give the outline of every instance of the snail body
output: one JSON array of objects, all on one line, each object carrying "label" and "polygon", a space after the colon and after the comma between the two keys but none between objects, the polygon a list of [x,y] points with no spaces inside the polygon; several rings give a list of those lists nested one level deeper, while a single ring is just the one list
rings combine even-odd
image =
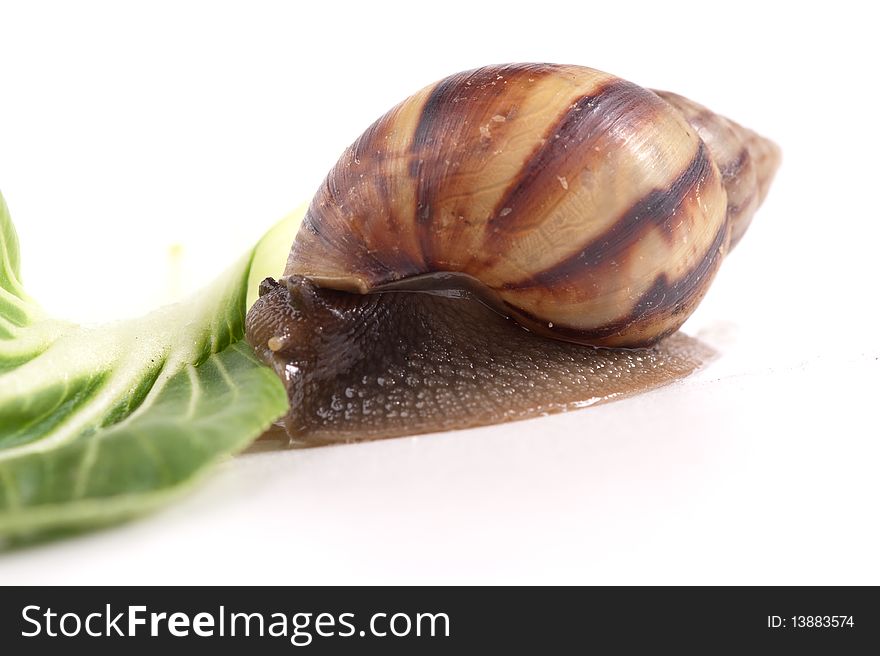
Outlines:
[{"label": "snail body", "polygon": [[[431,311],[449,314],[449,290],[458,290],[460,298],[487,306],[531,332],[535,349],[548,344],[534,335],[590,346],[646,348],[676,331],[698,305],[729,249],[739,241],[766,192],[779,161],[778,148],[764,138],[676,94],[656,92],[590,68],[545,64],[512,64],[475,69],[448,77],[407,98],[371,125],[341,156],[312,201],[293,244],[281,284],[269,284],[248,317],[248,340],[281,374],[314,366],[315,356],[287,343],[329,348],[324,337],[304,337],[302,325],[307,309],[340,302],[352,311],[326,315],[358,320],[340,329],[312,325],[309,330],[320,335],[349,334],[390,316],[406,326],[406,311],[419,315],[424,329]],[[595,349],[573,349],[560,358],[597,358]],[[343,376],[337,356],[346,349],[334,341],[333,376]],[[392,324],[385,324],[399,344],[407,340]],[[416,290],[436,296],[406,300]],[[458,332],[444,319],[450,336]],[[353,367],[358,357],[343,356]]]}]

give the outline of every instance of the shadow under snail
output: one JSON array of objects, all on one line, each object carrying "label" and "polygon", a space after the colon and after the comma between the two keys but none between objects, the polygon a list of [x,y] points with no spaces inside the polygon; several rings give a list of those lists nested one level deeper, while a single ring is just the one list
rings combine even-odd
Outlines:
[{"label": "shadow under snail", "polygon": [[679,95],[646,89],[603,72],[574,65],[511,64],[484,67],[450,76],[409,97],[378,119],[342,154],[313,199],[294,242],[281,280],[266,279],[246,320],[247,340],[285,382],[292,407],[283,424],[293,442],[316,444],[431,432],[518,419],[586,405],[651,388],[692,372],[706,356],[706,346],[676,331],[699,304],[725,255],[739,241],[766,193],[781,157],[775,144]]}]

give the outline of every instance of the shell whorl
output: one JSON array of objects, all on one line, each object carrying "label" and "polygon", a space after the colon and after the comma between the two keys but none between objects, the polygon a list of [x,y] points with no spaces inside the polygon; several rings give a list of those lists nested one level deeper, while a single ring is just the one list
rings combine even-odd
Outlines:
[{"label": "shell whorl", "polygon": [[[678,96],[656,93],[607,74],[583,67],[541,64],[514,64],[486,67],[453,75],[420,91],[385,114],[348,148],[328,175],[311,204],[290,254],[284,276],[302,275],[325,287],[360,292],[391,288],[415,277],[446,272],[474,278],[510,315],[527,328],[555,338],[603,346],[643,346],[677,330],[703,296],[732,240],[737,241],[765,192],[776,163],[770,143]],[[734,155],[745,152],[738,165]]]},{"label": "shell whorl", "polygon": [[681,112],[707,145],[720,172],[727,194],[727,213],[731,228],[730,248],[739,242],[749,225],[754,214],[766,196],[781,159],[780,150],[773,142],[738,124],[682,96],[668,91],[653,91]]}]

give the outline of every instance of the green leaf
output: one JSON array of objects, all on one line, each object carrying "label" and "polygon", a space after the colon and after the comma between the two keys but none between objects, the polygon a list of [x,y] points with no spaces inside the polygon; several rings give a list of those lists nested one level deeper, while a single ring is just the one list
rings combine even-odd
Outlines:
[{"label": "green leaf", "polygon": [[285,390],[275,374],[257,361],[243,338],[245,313],[263,275],[280,272],[302,212],[290,215],[267,234],[252,251],[207,288],[185,302],[157,310],[144,317],[93,328],[81,327],[48,318],[24,291],[20,280],[18,240],[5,204],[0,195],[0,546],[101,525],[146,512],[176,493],[211,464],[243,448],[287,410]]},{"label": "green leaf", "polygon": [[21,300],[26,300],[20,280],[20,255],[17,234],[12,223],[8,208],[1,193],[0,195],[0,289]]},{"label": "green leaf", "polygon": [[207,358],[200,366],[187,365],[164,383],[146,408],[119,422],[95,431],[82,438],[56,444],[47,450],[28,449],[0,462],[0,535],[23,538],[106,524],[153,509],[210,464],[244,447],[286,407],[286,398],[274,374],[258,364],[243,341]]},{"label": "green leaf", "polygon": [[28,361],[49,347],[67,327],[67,323],[47,318],[41,310],[25,292],[20,279],[20,257],[17,233],[14,228],[3,196],[0,193],[0,373]]}]

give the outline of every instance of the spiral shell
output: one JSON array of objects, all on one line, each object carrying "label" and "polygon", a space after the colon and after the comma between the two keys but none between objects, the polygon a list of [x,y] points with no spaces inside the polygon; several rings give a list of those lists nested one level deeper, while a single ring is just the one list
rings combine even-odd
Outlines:
[{"label": "spiral shell", "polygon": [[593,345],[634,347],[648,345],[676,330],[700,302],[730,245],[739,239],[765,193],[780,157],[774,144],[678,95],[651,91],[608,74],[584,67],[542,64],[515,64],[486,67],[453,75],[409,97],[375,122],[345,151],[314,197],[291,251],[284,276],[303,276],[323,287],[364,293],[420,284],[437,286],[442,273],[466,280],[525,327],[550,337]]}]

